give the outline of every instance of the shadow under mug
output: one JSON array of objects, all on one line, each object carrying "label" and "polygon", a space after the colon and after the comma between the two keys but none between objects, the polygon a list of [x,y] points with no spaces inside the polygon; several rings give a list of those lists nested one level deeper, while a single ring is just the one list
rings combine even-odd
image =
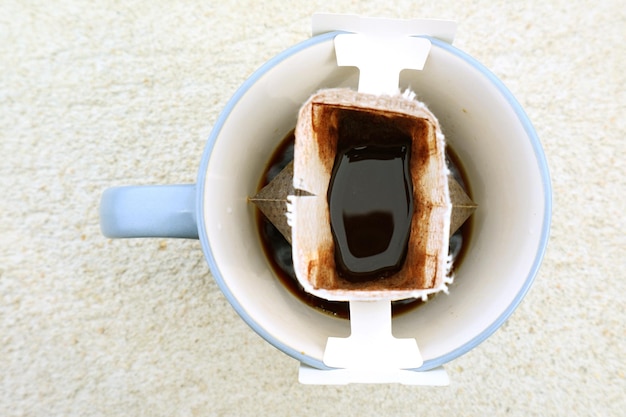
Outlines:
[{"label": "shadow under mug", "polygon": [[[298,110],[311,94],[322,88],[358,86],[357,68],[337,67],[333,41],[338,31],[316,36],[294,46],[265,63],[236,91],[215,124],[202,157],[196,184],[152,186],[126,186],[105,190],[101,203],[101,229],[108,237],[170,237],[199,238],[208,264],[219,287],[235,310],[252,329],[274,346],[302,363],[316,368],[327,369],[322,359],[328,336],[345,337],[349,335],[349,322],[318,312],[295,298],[276,278],[263,252],[255,223],[255,209],[247,200],[257,189],[261,175],[278,143],[296,124]],[[393,332],[396,337],[416,339],[424,361],[419,370],[428,370],[446,363],[469,351],[490,336],[514,311],[529,289],[539,268],[547,243],[551,217],[551,188],[546,160],[539,140],[525,112],[501,81],[476,60],[451,45],[430,37],[432,48],[422,71],[402,71],[399,87],[412,89],[438,118],[447,141],[462,162],[477,209],[468,249],[447,295],[440,294],[418,308],[393,319]]]}]

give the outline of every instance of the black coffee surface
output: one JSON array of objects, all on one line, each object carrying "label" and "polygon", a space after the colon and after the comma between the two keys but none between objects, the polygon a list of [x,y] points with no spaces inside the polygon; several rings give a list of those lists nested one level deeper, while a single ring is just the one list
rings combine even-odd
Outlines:
[{"label": "black coffee surface", "polygon": [[402,268],[406,255],[413,211],[413,200],[411,178],[409,169],[410,159],[410,138],[394,138],[407,143],[383,146],[366,144],[347,148],[337,153],[329,185],[328,198],[331,230],[335,244],[335,261],[338,274],[349,282],[362,282],[380,279],[395,273]]},{"label": "black coffee surface", "polygon": [[[257,223],[261,244],[265,254],[276,276],[289,291],[301,301],[313,308],[330,315],[342,318],[349,318],[349,306],[347,302],[329,301],[312,295],[304,290],[297,279],[294,271],[291,245],[263,214],[257,209]],[[259,190],[269,183],[287,164],[293,160],[293,147],[295,138],[293,130],[282,140],[269,161],[263,174],[259,186]],[[472,217],[450,237],[449,251],[453,259],[453,267],[458,267],[462,261],[470,237],[472,224]],[[467,191],[465,176],[460,163],[453,151],[449,147],[446,151],[447,162],[451,172],[459,184]],[[409,299],[392,302],[392,314],[397,315],[415,309],[423,303],[420,299]],[[397,154],[397,150],[391,153]],[[372,251],[370,248],[364,251]]]}]

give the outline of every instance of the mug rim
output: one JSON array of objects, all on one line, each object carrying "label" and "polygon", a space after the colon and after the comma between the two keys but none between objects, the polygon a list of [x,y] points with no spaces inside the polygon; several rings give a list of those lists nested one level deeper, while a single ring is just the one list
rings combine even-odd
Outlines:
[{"label": "mug rim", "polygon": [[[334,31],[315,36],[296,44],[268,60],[246,79],[229,100],[213,126],[203,153],[198,173],[196,207],[199,237],[204,254],[218,287],[241,318],[260,336],[275,347],[300,362],[318,369],[331,369],[321,361],[304,354],[280,341],[269,333],[250,316],[229,289],[216,262],[208,240],[204,215],[204,192],[208,165],[214,146],[229,115],[240,100],[262,76],[286,59],[312,46],[334,39],[337,35],[346,32]],[[448,43],[429,36],[423,36],[436,46],[460,58],[482,74],[504,97],[520,121],[531,144],[538,166],[543,188],[544,209],[539,244],[532,265],[522,286],[510,304],[489,326],[476,336],[457,348],[441,356],[424,361],[423,365],[415,370],[424,371],[435,368],[453,360],[470,351],[491,336],[514,312],[531,287],[538,272],[547,248],[551,221],[552,203],[552,188],[546,158],[537,134],[527,115],[517,100],[500,79],[482,64],[466,53]]]}]

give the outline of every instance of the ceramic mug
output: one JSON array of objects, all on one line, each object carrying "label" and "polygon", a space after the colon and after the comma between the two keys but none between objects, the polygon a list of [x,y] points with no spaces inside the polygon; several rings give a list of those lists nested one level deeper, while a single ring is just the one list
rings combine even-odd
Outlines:
[{"label": "ceramic mug", "polygon": [[[196,184],[180,185],[119,187],[105,190],[101,203],[101,225],[103,233],[110,237],[176,237],[199,238],[208,264],[219,287],[238,314],[263,338],[288,355],[314,368],[327,369],[322,360],[328,336],[349,336],[349,322],[317,311],[299,301],[277,279],[263,252],[255,223],[255,208],[246,200],[256,192],[261,175],[278,143],[295,125],[299,108],[311,94],[322,88],[358,86],[358,69],[337,66],[333,41],[337,31],[315,36],[286,50],[263,65],[238,89],[217,120],[204,151]],[[473,199],[478,205],[468,249],[448,295],[438,295],[421,307],[392,319],[395,337],[416,339],[424,361],[421,371],[433,369],[469,351],[490,336],[514,311],[531,286],[546,248],[551,216],[551,189],[546,161],[539,139],[526,114],[506,87],[487,69],[473,58],[447,43],[429,37],[432,47],[423,71],[402,71],[400,78],[400,88],[411,88],[438,118],[448,142],[458,155],[468,177]]]}]

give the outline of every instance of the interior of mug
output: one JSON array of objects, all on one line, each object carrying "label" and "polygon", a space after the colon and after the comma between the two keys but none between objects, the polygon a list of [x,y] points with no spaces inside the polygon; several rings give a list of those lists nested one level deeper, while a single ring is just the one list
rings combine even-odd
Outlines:
[{"label": "interior of mug", "polygon": [[[448,142],[458,155],[469,180],[472,197],[478,205],[468,249],[448,294],[440,294],[424,305],[393,320],[394,336],[416,338],[425,362],[423,370],[440,365],[467,351],[490,335],[515,308],[532,282],[545,246],[549,207],[549,185],[540,147],[529,123],[506,89],[475,61],[446,44],[433,39],[433,46],[423,71],[403,71],[400,78],[401,88],[411,88],[438,118]],[[203,194],[200,204],[200,237],[212,271],[223,292],[241,316],[262,336],[288,354],[312,366],[323,367],[322,356],[328,336],[349,336],[349,322],[323,314],[302,303],[285,288],[275,276],[263,252],[255,223],[254,206],[246,200],[256,193],[260,178],[276,146],[295,125],[298,110],[310,95],[321,88],[358,86],[358,69],[336,66],[332,34],[325,34],[298,45],[265,64],[237,92],[218,120],[208,144],[198,178]]]}]

